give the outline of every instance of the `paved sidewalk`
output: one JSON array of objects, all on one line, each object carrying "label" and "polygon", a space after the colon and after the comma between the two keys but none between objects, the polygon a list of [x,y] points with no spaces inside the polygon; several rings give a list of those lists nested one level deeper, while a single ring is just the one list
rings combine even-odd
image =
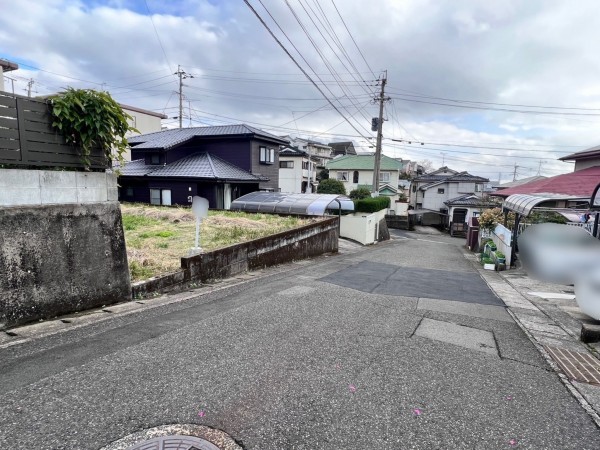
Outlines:
[{"label": "paved sidewalk", "polygon": [[[225,431],[246,449],[391,449],[472,448],[600,449],[600,434],[596,424],[571,393],[501,303],[456,301],[457,291],[469,292],[478,270],[449,239],[401,239],[339,255],[296,263],[241,277],[232,285],[224,283],[157,300],[156,306],[105,314],[102,320],[80,324],[65,331],[29,335],[28,340],[0,345],[0,449],[99,449],[129,434],[167,424],[197,424]],[[347,274],[387,269],[389,277],[379,283],[386,292],[372,292],[363,286],[346,287]],[[495,290],[511,287],[496,274],[483,274]],[[403,288],[418,279],[424,289],[404,292]],[[515,297],[509,306],[526,310],[527,303]],[[445,292],[436,282],[438,276],[452,281]],[[403,268],[414,277],[404,279]],[[441,298],[430,298],[436,291]]]}]

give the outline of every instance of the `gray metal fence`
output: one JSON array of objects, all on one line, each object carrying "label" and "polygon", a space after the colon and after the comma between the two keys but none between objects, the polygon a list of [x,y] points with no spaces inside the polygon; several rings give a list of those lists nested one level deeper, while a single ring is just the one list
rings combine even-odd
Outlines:
[{"label": "gray metal fence", "polygon": [[[44,101],[16,95],[0,92],[0,164],[6,164],[18,166],[34,166],[84,168],[81,156],[81,149],[67,144],[63,137],[53,130],[51,117],[49,111],[49,105]],[[92,169],[102,169],[107,168],[109,162],[100,148],[94,148],[91,153],[88,167]]]}]

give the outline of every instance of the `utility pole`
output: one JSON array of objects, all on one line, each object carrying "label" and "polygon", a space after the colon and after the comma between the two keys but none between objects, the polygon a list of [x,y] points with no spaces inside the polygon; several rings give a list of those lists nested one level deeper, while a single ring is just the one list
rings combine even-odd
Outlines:
[{"label": "utility pole", "polygon": [[516,181],[517,169],[519,166],[518,167],[516,163],[514,165],[513,178],[513,182]]},{"label": "utility pole", "polygon": [[28,82],[27,84],[28,88],[27,87],[28,97],[31,97],[31,93],[32,87],[35,82],[32,77]]},{"label": "utility pole", "polygon": [[183,79],[190,78],[194,78],[193,76],[188,74],[182,70],[180,65],[178,65],[178,70],[174,74],[179,77],[179,89],[178,93],[179,97],[179,128],[182,128],[183,112]]},{"label": "utility pole", "polygon": [[387,71],[384,71],[381,81],[381,90],[379,96],[374,99],[374,100],[379,102],[379,115],[377,125],[377,134],[375,158],[373,180],[372,194],[378,195],[379,191],[379,179],[381,160],[382,133],[383,117],[384,103],[389,100],[389,97],[385,97],[384,92],[387,81]]}]

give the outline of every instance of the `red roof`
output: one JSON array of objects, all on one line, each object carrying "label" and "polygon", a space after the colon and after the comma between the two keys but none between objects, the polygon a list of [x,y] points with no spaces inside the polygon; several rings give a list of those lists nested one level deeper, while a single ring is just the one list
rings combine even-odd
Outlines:
[{"label": "red roof", "polygon": [[595,188],[600,184],[600,166],[594,166],[589,168],[540,180],[535,181],[518,186],[501,190],[493,193],[495,195],[505,197],[515,194],[541,194],[546,193],[561,194],[579,198],[591,198]]}]

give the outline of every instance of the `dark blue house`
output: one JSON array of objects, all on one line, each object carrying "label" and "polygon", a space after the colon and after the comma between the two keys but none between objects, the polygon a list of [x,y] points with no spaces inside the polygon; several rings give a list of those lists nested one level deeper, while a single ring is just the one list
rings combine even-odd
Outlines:
[{"label": "dark blue house", "polygon": [[140,202],[161,205],[190,205],[195,194],[207,198],[211,208],[228,209],[231,202],[242,195],[259,190],[277,191],[279,187],[278,149],[289,142],[253,127],[242,124],[164,130],[159,132],[136,136],[128,139],[131,148],[132,160],[121,169],[119,201]]}]

